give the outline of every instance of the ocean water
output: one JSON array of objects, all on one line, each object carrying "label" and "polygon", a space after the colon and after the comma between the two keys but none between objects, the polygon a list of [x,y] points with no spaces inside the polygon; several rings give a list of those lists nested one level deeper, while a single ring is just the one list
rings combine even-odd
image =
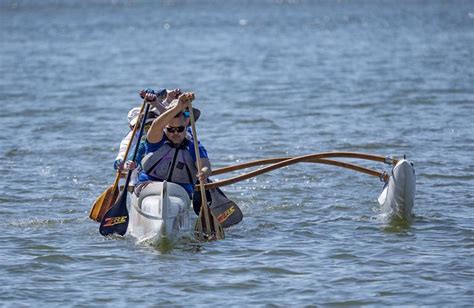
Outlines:
[{"label": "ocean water", "polygon": [[[40,1],[0,0],[0,117],[2,128],[0,135],[0,305],[5,306],[198,306],[211,305],[250,306],[470,306],[474,301],[474,162],[474,68],[474,1],[281,1]],[[98,224],[87,219],[90,205],[114,179],[113,162],[121,139],[127,132],[127,110],[142,103],[137,91],[146,88],[180,88],[197,93],[194,105],[203,112],[196,129],[216,168],[256,159],[331,151],[350,151],[409,158],[415,164],[418,181],[412,224],[391,224],[382,218],[376,199],[383,185],[377,178],[330,166],[298,164],[222,188],[242,208],[244,221],[226,232],[226,240],[202,244],[184,240],[169,249],[137,244],[133,238],[103,238],[98,231]],[[379,163],[348,160],[371,168],[390,170]]]}]

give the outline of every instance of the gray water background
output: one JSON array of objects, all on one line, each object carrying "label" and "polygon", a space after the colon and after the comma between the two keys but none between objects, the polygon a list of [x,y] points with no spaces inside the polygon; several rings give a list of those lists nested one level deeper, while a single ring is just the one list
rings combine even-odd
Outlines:
[{"label": "gray water background", "polygon": [[[0,306],[114,306],[137,305],[324,306],[470,306],[474,301],[473,231],[474,11],[474,1],[50,1],[0,1],[0,121]],[[134,239],[104,239],[87,216],[91,203],[114,179],[112,165],[120,141],[127,131],[126,115],[129,108],[140,105],[139,88],[182,88],[197,93],[194,105],[203,111],[197,126],[199,137],[208,149],[215,168],[255,159],[329,151],[351,151],[407,157],[416,164],[417,189],[414,221],[409,225],[391,225],[381,217],[376,200],[382,186],[377,178],[333,167],[310,164],[296,165],[223,188],[241,207],[245,216],[243,223],[227,231],[226,240],[200,245],[187,240],[168,250],[135,243]],[[390,170],[376,163],[361,162],[366,167]]]}]

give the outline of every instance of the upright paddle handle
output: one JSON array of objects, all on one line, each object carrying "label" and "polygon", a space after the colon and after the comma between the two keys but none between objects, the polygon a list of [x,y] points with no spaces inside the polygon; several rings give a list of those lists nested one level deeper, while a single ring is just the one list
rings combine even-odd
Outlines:
[{"label": "upright paddle handle", "polygon": [[[194,142],[193,143],[195,152],[198,171],[198,172],[202,172],[202,164],[199,150],[197,132],[195,126],[194,112],[193,111],[191,102],[189,102],[190,121],[191,123],[192,130]],[[207,205],[207,199],[204,188],[204,183],[201,181],[199,181],[199,185],[201,189],[201,197],[202,203]]]},{"label": "upright paddle handle", "polygon": [[[198,172],[202,172],[202,164],[199,149],[197,132],[195,126],[195,121],[194,114],[191,101],[188,105],[189,107],[190,117],[191,127],[192,127],[194,151],[195,151],[197,167],[198,168]],[[205,192],[204,185],[203,181],[199,181],[199,185],[201,194],[201,209],[200,213],[204,212],[204,216],[206,225],[210,227],[210,221],[208,212],[207,207],[207,197]],[[199,232],[202,233],[202,226],[200,226]],[[198,216],[198,220],[202,219]],[[199,220],[197,224],[200,224]],[[200,237],[203,234],[199,234]]]},{"label": "upright paddle handle", "polygon": [[[131,138],[126,148],[126,150],[124,156],[124,162],[126,161],[132,144],[139,126],[135,124],[133,128]],[[138,117],[143,114],[145,107],[149,108],[149,104],[147,104],[147,101],[148,100],[144,99]],[[114,182],[114,187],[117,187],[121,172],[120,168],[119,170],[118,168],[116,178]],[[145,114],[145,118],[148,112],[148,109],[146,109]],[[135,160],[135,158],[136,154],[134,154],[133,160]],[[144,127],[140,124],[140,128]],[[138,145],[140,141],[139,139],[138,143]],[[139,123],[138,121],[135,123]]]},{"label": "upright paddle handle", "polygon": [[[132,158],[132,161],[136,162],[136,158],[139,148],[142,136],[143,136],[144,129],[147,118],[148,113],[150,108],[150,104],[148,103],[147,102],[146,106],[142,121],[141,120],[140,130],[138,136],[138,140],[136,144]],[[127,191],[132,172],[134,170],[129,170],[128,172],[126,181],[124,187],[124,191]]]}]

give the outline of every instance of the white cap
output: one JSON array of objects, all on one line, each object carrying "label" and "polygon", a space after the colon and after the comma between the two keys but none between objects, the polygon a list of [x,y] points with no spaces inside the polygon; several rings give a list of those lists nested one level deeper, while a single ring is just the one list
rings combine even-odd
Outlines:
[{"label": "white cap", "polygon": [[142,108],[137,107],[133,108],[129,111],[127,116],[128,120],[128,123],[131,125],[129,126],[134,126],[136,123],[138,119],[138,117],[141,109]]}]

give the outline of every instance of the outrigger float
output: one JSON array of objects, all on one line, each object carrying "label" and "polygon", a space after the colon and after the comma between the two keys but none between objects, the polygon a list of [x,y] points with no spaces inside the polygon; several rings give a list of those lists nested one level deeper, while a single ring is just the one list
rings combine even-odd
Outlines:
[{"label": "outrigger float", "polygon": [[[378,199],[381,210],[388,218],[408,221],[411,219],[416,187],[415,172],[412,163],[404,158],[400,160],[382,156],[350,152],[327,152],[294,157],[281,157],[258,160],[217,169],[212,172],[211,176],[259,166],[265,166],[256,170],[215,182],[199,183],[194,199],[199,199],[200,205],[194,231],[197,239],[202,241],[224,239],[224,229],[239,223],[243,219],[243,215],[237,204],[226,197],[218,187],[229,185],[296,163],[316,163],[336,166],[364,173],[381,179],[385,185]],[[166,182],[150,184],[142,189],[139,197],[133,194],[129,197],[129,184],[132,172],[128,172],[123,190],[119,191],[120,170],[118,171],[113,185],[107,188],[98,198],[90,210],[89,217],[94,220],[100,222],[99,232],[105,236],[114,234],[123,235],[127,234],[135,237],[140,241],[150,241],[157,244],[165,240],[174,241],[181,234],[192,233],[190,213],[191,209],[191,201],[185,190],[177,184]],[[393,166],[389,173],[368,168],[340,160],[341,158],[366,160],[389,164]],[[189,100],[190,120],[193,132],[197,166],[200,171],[201,167],[192,105]],[[138,136],[140,141],[150,105],[145,100],[139,113],[143,115]],[[138,142],[134,149],[133,161],[137,160]],[[131,140],[123,157],[127,157],[132,142]],[[136,124],[132,133],[132,139],[138,129]],[[212,198],[208,204],[206,190]],[[190,94],[190,100],[195,98]]]}]

